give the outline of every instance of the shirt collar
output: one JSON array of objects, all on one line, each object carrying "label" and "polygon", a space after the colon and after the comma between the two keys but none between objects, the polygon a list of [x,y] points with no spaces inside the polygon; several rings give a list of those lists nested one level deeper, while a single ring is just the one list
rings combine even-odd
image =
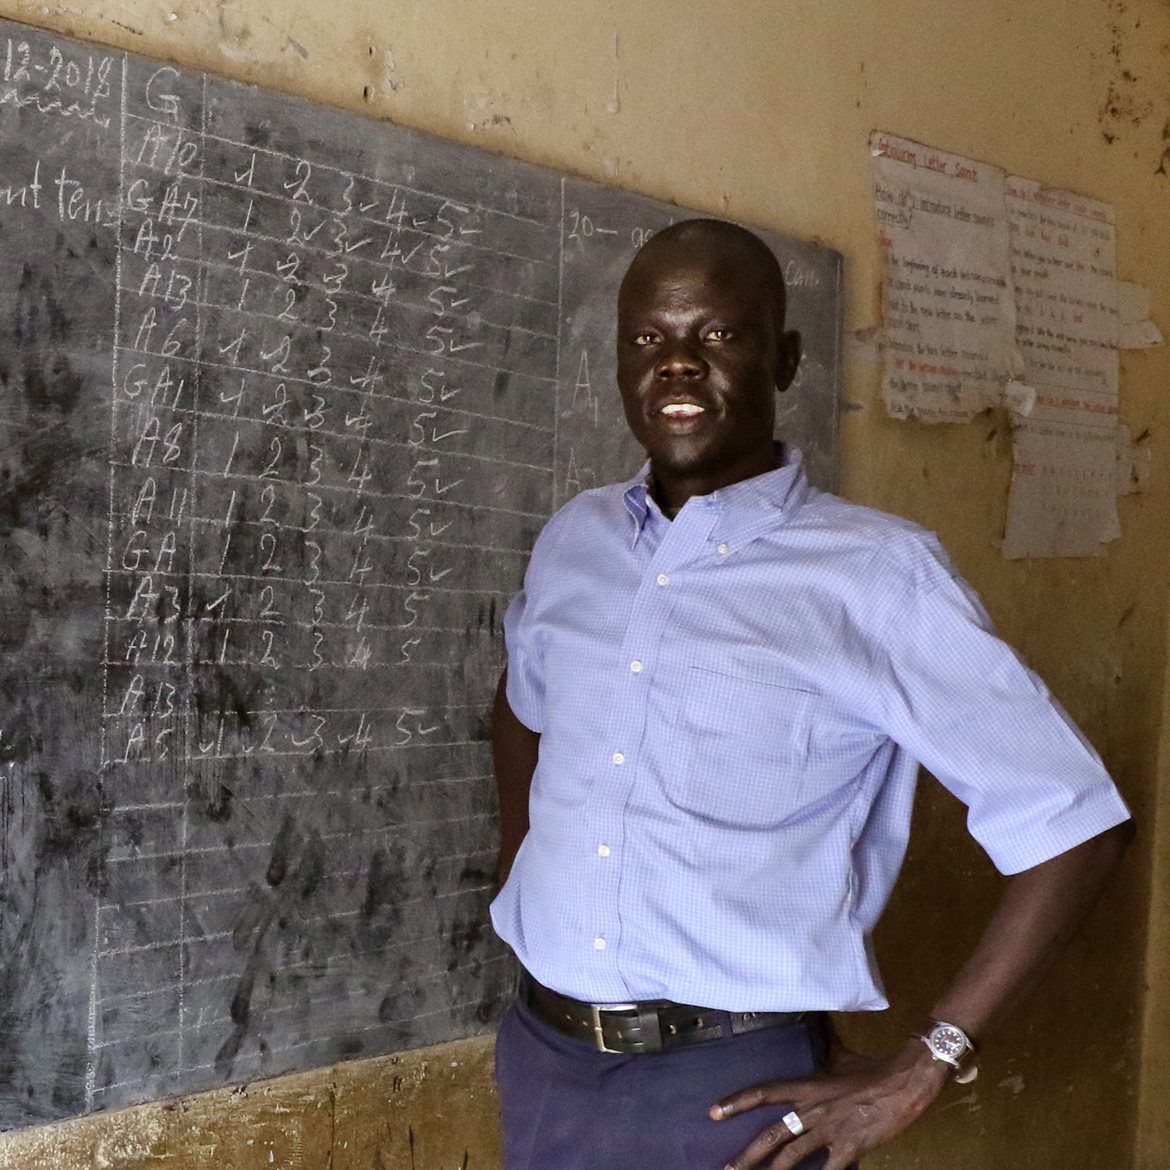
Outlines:
[{"label": "shirt collar", "polygon": [[[799,449],[789,445],[776,443],[777,468],[687,501],[686,507],[708,507],[719,511],[710,539],[736,546],[741,545],[790,518],[808,497],[810,486],[802,468],[802,456]],[[631,548],[636,544],[645,527],[652,502],[648,495],[649,461],[634,476],[623,484],[623,500],[632,520]]]}]

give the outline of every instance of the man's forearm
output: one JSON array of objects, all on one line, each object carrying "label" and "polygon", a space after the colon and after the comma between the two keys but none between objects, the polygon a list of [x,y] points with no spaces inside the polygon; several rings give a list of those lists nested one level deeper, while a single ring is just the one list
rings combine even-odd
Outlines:
[{"label": "man's forearm", "polygon": [[538,759],[540,735],[526,727],[513,713],[506,697],[507,672],[505,668],[498,683],[493,709],[492,749],[500,812],[500,847],[497,863],[497,878],[501,886],[506,879],[521,843],[528,830],[528,802],[531,783]]},{"label": "man's forearm", "polygon": [[[799,1131],[775,1124],[766,1128],[729,1164],[731,1170],[792,1170],[803,1157],[822,1146],[832,1149],[825,1170],[839,1170],[905,1129],[940,1095],[949,1072],[919,1041],[908,1039],[898,1051],[882,1059],[866,1058],[834,1043],[827,1076],[748,1087],[713,1105],[710,1115],[718,1121],[765,1104],[785,1103],[801,1121]],[[935,1001],[929,1017],[958,1025],[978,1040],[1038,980],[1083,919],[1133,835],[1128,821],[1056,857],[1011,878],[975,950],[949,988]]]},{"label": "man's forearm", "polygon": [[950,987],[935,1001],[930,1016],[957,1024],[978,1038],[1036,983],[1082,921],[1110,873],[1115,869],[1133,835],[1132,822],[1125,822],[1046,862],[1011,877],[977,946]]}]

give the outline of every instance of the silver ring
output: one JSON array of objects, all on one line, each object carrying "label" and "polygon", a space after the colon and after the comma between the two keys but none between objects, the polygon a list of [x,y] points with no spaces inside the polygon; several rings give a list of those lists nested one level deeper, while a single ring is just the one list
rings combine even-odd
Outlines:
[{"label": "silver ring", "polygon": [[782,1117],[782,1122],[794,1137],[799,1136],[804,1132],[805,1126],[798,1115],[795,1111],[791,1111]]}]

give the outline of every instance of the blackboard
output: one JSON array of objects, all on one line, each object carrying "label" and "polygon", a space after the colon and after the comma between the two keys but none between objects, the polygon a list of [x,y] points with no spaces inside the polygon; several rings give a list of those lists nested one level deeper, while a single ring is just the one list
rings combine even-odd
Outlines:
[{"label": "blackboard", "polygon": [[[620,419],[610,354],[615,285],[639,242],[683,213],[678,208],[346,113],[6,23],[0,26],[0,1039],[0,1129],[452,1038],[491,1028],[508,994],[513,968],[487,924],[495,833],[486,708],[502,658],[501,617],[543,520],[575,490],[631,474],[641,461]],[[823,247],[768,235],[790,279],[792,322],[805,336],[799,384],[785,400],[784,433],[806,448],[814,480],[831,487],[835,472],[841,258]]]}]

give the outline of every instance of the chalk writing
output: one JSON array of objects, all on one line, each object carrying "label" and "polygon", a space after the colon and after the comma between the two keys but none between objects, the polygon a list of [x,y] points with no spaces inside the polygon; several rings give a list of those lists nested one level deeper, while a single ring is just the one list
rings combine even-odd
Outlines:
[{"label": "chalk writing", "polygon": [[[121,207],[95,204],[64,169],[52,188],[63,218],[114,219],[119,237],[112,495],[103,762],[118,793],[114,823],[174,802],[154,777],[170,762],[216,770],[233,761],[379,762],[422,751],[436,770],[478,744],[464,706],[417,704],[455,660],[477,671],[485,690],[496,667],[503,602],[517,584],[532,523],[550,509],[549,428],[500,411],[478,389],[484,378],[555,379],[555,301],[546,289],[556,277],[555,238],[537,225],[496,250],[491,209],[216,134],[206,96],[170,67],[128,81],[122,136]],[[134,1037],[123,1026],[108,1038],[105,1023],[126,997],[125,963],[152,963],[149,987],[174,987],[177,1007],[165,1021],[146,1013],[142,1028],[166,1050],[176,1074],[216,1064],[206,1056],[225,1019],[200,999],[201,952],[223,935],[189,934],[192,899],[203,920],[215,902],[228,914],[245,890],[203,891],[196,860],[214,852],[240,865],[242,843],[191,844],[196,825],[182,801],[181,829],[146,848],[117,851],[117,892],[98,906],[103,928],[96,955],[95,1095]],[[149,896],[152,928],[134,941],[119,915],[139,913],[136,889]],[[490,830],[478,785],[469,841],[486,845]],[[178,866],[168,897],[158,898],[158,864]],[[39,172],[9,200],[40,199]],[[524,269],[523,297],[508,291],[507,269]],[[502,473],[497,491],[481,488],[494,467]],[[533,513],[513,508],[516,495],[531,498]],[[518,474],[533,483],[527,493],[514,491]]]},{"label": "chalk writing", "polygon": [[[11,987],[0,1084],[0,1128],[464,1035],[490,1026],[510,993],[511,965],[487,926],[496,835],[487,712],[502,661],[504,613],[540,527],[567,493],[630,475],[642,460],[619,416],[611,366],[615,283],[634,250],[679,214],[675,208],[287,98],[3,24],[0,28],[0,284],[10,325],[0,395],[5,563],[0,680],[0,851],[7,901],[0,932]],[[810,425],[792,427],[818,482],[831,483],[835,402],[839,258],[811,245],[776,240],[793,285],[792,315],[810,353]]]}]

